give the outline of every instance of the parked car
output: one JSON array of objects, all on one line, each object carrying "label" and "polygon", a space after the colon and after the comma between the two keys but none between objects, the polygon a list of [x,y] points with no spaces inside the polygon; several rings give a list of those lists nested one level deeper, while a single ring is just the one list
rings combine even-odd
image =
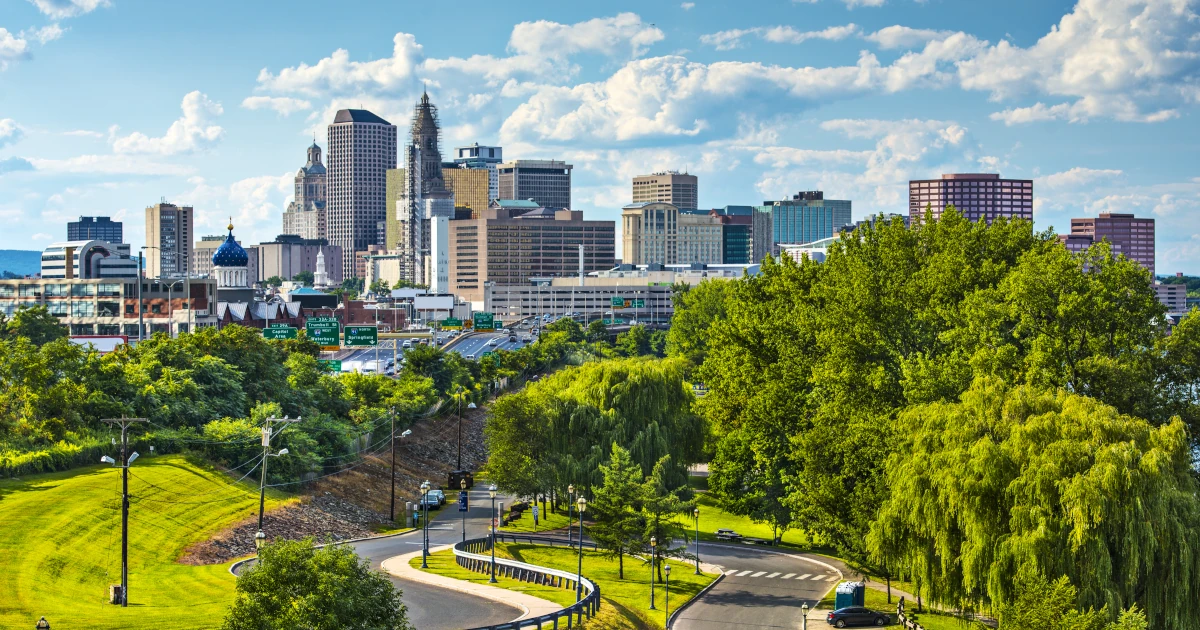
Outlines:
[{"label": "parked car", "polygon": [[443,490],[439,489],[433,489],[428,492],[431,497],[436,497],[439,505],[444,505],[446,501],[445,494]]},{"label": "parked car", "polygon": [[838,628],[857,626],[886,626],[890,620],[887,614],[858,606],[852,606],[830,612],[827,616],[827,623]]},{"label": "parked car", "polygon": [[417,503],[418,507],[422,508],[435,509],[439,508],[441,504],[437,498],[431,493],[426,496],[419,497]]}]

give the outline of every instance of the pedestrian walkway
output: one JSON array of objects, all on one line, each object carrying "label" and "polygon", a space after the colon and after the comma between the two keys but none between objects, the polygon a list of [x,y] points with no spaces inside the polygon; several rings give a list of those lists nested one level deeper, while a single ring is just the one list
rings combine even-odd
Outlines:
[{"label": "pedestrian walkway", "polygon": [[[562,606],[546,600],[523,593],[485,584],[474,583],[434,574],[414,568],[410,565],[410,561],[421,554],[421,550],[385,559],[380,566],[390,574],[399,578],[472,595],[518,607],[523,611],[522,615],[514,620],[545,615],[561,610]],[[431,553],[452,549],[451,544],[431,549]]]},{"label": "pedestrian walkway", "polygon": [[836,573],[820,573],[816,574],[810,573],[789,573],[748,570],[731,569],[725,568],[722,571],[726,577],[745,577],[784,580],[837,581],[840,576]]}]

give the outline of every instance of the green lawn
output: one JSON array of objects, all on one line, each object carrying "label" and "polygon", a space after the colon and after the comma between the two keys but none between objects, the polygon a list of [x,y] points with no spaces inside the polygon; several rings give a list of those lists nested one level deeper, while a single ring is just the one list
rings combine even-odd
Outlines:
[{"label": "green lawn", "polygon": [[[649,567],[637,559],[625,558],[625,579],[618,578],[618,562],[614,559],[607,559],[595,552],[585,550],[583,557],[583,574],[599,584],[603,601],[600,614],[587,628],[664,629],[666,608],[665,593],[661,582],[656,585],[656,610],[649,610],[650,574]],[[578,559],[577,551],[561,547],[553,548],[533,545],[508,543],[497,545],[497,556],[561,570],[576,571]],[[672,610],[692,597],[716,577],[710,574],[696,575],[688,564],[672,562],[676,568],[672,573],[670,599]],[[573,590],[540,587],[498,577],[501,587],[524,592],[564,605],[574,602]],[[448,550],[443,558],[429,564],[432,572],[475,582],[485,582],[489,576],[463,570],[455,564]],[[412,566],[419,566],[420,558],[415,558]]]},{"label": "green lawn", "polygon": [[[568,525],[568,516],[564,513],[552,512],[548,515],[539,509],[539,517],[538,524],[535,531],[532,515],[532,509],[523,511],[521,517],[505,526],[500,528],[500,532],[521,533],[545,532],[556,529],[565,529]],[[573,527],[578,528],[578,519],[575,517]]]},{"label": "green lawn", "polygon": [[[699,531],[701,540],[710,541],[717,540],[714,533],[718,529],[731,529],[740,534],[747,537],[769,539],[773,536],[771,526],[765,523],[757,523],[746,517],[732,514],[720,508],[716,498],[706,493],[696,494],[696,500],[700,510]],[[782,544],[799,548],[809,548],[809,539],[804,531],[792,529],[783,533]],[[694,525],[693,519],[689,517],[683,521],[691,539]]]},{"label": "green lawn", "polygon": [[[197,465],[180,456],[142,457],[131,466],[129,531],[130,603],[128,609],[107,604],[108,584],[120,583],[120,471],[106,465],[0,481],[0,557],[5,558],[0,584],[0,628],[31,628],[42,614],[55,628],[122,629],[181,629],[218,628],[234,593],[234,579],[226,565],[190,566],[174,562],[189,544],[202,540],[228,525],[257,513],[257,485],[230,486],[227,475]],[[269,507],[281,502],[269,499]]]},{"label": "green lawn", "polygon": [[[932,611],[926,607],[923,613],[915,614],[916,607],[915,602],[906,602],[906,609],[911,618],[918,621],[927,630],[983,630],[982,625],[947,614]],[[868,588],[865,594],[865,603],[866,607],[889,614],[893,621],[892,626],[898,626],[895,617],[898,596],[893,594],[892,602],[888,604],[886,592]],[[832,589],[821,602],[819,606],[826,609],[832,609],[835,601],[835,593]]]}]

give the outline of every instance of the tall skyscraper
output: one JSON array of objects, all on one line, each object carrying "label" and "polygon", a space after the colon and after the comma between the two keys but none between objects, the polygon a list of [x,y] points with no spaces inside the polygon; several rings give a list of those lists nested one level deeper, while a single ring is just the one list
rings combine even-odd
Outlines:
[{"label": "tall skyscraper", "polygon": [[367,250],[368,245],[377,244],[377,224],[385,219],[386,170],[396,168],[397,152],[396,126],[364,109],[345,109],[337,112],[334,122],[328,126],[327,139],[328,154],[327,237],[330,244],[341,247],[343,269],[354,269],[355,252]]},{"label": "tall skyscraper", "polygon": [[454,197],[445,185],[440,148],[440,128],[436,108],[430,101],[426,91],[414,109],[409,143],[405,148],[405,174],[396,209],[399,226],[398,248],[401,254],[401,274],[404,279],[419,284],[427,284],[428,269],[425,262],[431,248],[429,220],[438,217],[450,218],[454,217]]},{"label": "tall skyscraper", "polygon": [[191,240],[194,233],[193,208],[189,206],[178,206],[164,201],[158,204],[147,207],[145,223],[147,252],[146,271],[148,277],[157,278],[188,273],[190,267],[191,251]]},{"label": "tall skyscraper", "polygon": [[526,200],[531,199],[543,208],[564,209],[571,208],[571,173],[573,166],[564,162],[551,160],[517,160],[498,165],[499,189],[499,199]]},{"label": "tall skyscraper", "polygon": [[825,199],[823,191],[804,191],[795,195],[790,199],[775,201],[765,201],[757,209],[771,214],[773,246],[781,244],[795,244],[808,243],[834,236],[842,228],[851,223],[852,204],[851,200],[839,200]]},{"label": "tall skyscraper", "polygon": [[681,209],[698,209],[698,180],[696,176],[676,171],[666,171],[647,175],[635,176],[632,181],[632,199],[633,203],[646,202],[660,202],[669,203]]},{"label": "tall skyscraper", "polygon": [[283,213],[283,234],[292,234],[307,239],[326,238],[327,171],[321,160],[321,149],[315,142],[307,149],[307,162],[296,174],[294,188],[294,199]]},{"label": "tall skyscraper", "polygon": [[77,222],[68,222],[68,228],[67,241],[103,240],[113,244],[123,244],[123,222],[112,221],[110,217],[103,216],[97,217],[85,217],[81,216]]},{"label": "tall skyscraper", "polygon": [[446,187],[452,193],[455,207],[470,207],[473,217],[478,217],[482,211],[488,208],[489,203],[496,198],[491,196],[489,190],[489,172],[485,169],[445,168],[443,172]]},{"label": "tall skyscraper", "polygon": [[1033,180],[1000,179],[999,174],[943,174],[940,180],[910,180],[909,213],[910,221],[915,224],[924,220],[927,206],[936,221],[947,206],[952,205],[965,217],[974,221],[983,220],[990,224],[995,218],[1022,219],[1033,221]]},{"label": "tall skyscraper", "polygon": [[1109,241],[1113,256],[1123,255],[1148,269],[1153,280],[1155,272],[1155,219],[1136,217],[1132,214],[1116,213],[1100,213],[1097,218],[1071,218],[1071,233],[1058,236],[1069,250],[1077,252],[1086,251],[1093,243],[1105,240]]},{"label": "tall skyscraper", "polygon": [[469,146],[456,147],[454,162],[462,168],[487,170],[488,174],[488,198],[482,207],[471,207],[476,212],[480,212],[492,201],[499,198],[498,165],[503,162],[502,155],[502,147],[484,146],[475,143]]}]

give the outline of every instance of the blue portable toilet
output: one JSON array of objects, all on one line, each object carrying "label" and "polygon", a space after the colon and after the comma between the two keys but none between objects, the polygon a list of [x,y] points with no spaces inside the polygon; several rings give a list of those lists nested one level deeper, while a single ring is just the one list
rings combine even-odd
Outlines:
[{"label": "blue portable toilet", "polygon": [[836,587],[835,596],[835,610],[853,606],[865,606],[865,584],[861,582],[842,582]]}]

